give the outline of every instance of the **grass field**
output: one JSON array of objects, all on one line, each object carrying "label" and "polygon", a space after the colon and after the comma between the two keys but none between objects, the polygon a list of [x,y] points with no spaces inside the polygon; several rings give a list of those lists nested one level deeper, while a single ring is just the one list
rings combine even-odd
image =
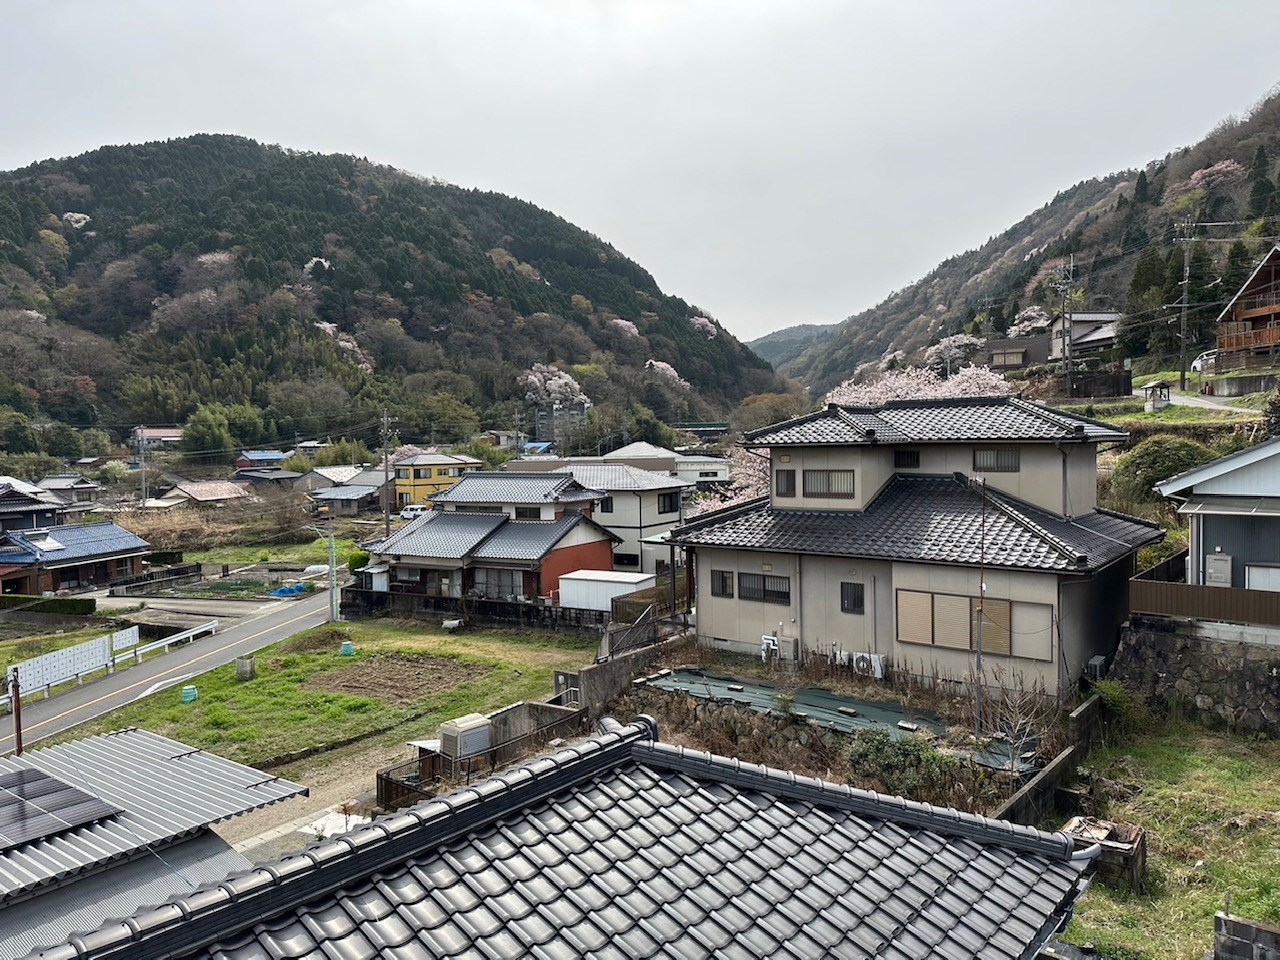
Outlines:
[{"label": "grass field", "polygon": [[[250,765],[310,747],[411,724],[413,736],[424,736],[442,721],[471,712],[486,712],[520,700],[543,699],[552,693],[552,671],[579,667],[594,661],[597,639],[532,632],[477,631],[456,635],[443,634],[425,625],[379,622],[315,628],[256,654],[257,679],[238,683],[232,664],[194,679],[200,695],[194,704],[182,705],[178,689],[163,690],[70,732],[62,740],[135,725]],[[356,656],[340,657],[339,647],[346,638],[355,642]]]},{"label": "grass field", "polygon": [[[286,563],[303,565],[328,564],[328,540],[322,536],[308,543],[238,546],[223,547],[202,551],[185,551],[184,562],[213,564],[246,565],[261,563]],[[349,554],[358,548],[354,540],[343,538],[335,538],[335,548],[339,564],[344,564]]]},{"label": "grass field", "polygon": [[1232,913],[1251,919],[1280,924],[1280,743],[1255,741],[1207,731],[1190,725],[1172,723],[1131,740],[1125,747],[1096,751],[1087,762],[1092,773],[1123,783],[1141,785],[1141,791],[1127,801],[1110,800],[1100,814],[1105,818],[1136,823],[1147,829],[1149,889],[1139,896],[1122,894],[1094,882],[1080,903],[1066,938],[1077,944],[1093,942],[1102,956],[1122,960],[1138,958],[1199,960],[1211,946],[1214,916],[1230,894]]}]

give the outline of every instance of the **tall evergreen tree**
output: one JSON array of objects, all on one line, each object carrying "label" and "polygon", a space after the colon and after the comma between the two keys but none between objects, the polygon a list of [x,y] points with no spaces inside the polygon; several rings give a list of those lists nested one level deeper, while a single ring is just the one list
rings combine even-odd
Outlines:
[{"label": "tall evergreen tree", "polygon": [[1264,146],[1260,144],[1257,149],[1251,167],[1251,176],[1256,179],[1261,178],[1266,178],[1269,173],[1269,158],[1266,150]]},{"label": "tall evergreen tree", "polygon": [[1252,185],[1249,202],[1250,212],[1255,216],[1260,216],[1264,214],[1270,200],[1276,189],[1272,181],[1264,177],[1256,178]]},{"label": "tall evergreen tree", "polygon": [[1140,203],[1148,201],[1149,197],[1149,184],[1145,171],[1140,171],[1135,184],[1133,199],[1135,203]]}]

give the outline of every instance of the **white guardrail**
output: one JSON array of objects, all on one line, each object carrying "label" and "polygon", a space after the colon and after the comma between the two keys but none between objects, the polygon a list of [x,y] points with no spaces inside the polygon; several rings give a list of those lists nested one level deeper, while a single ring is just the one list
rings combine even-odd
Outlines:
[{"label": "white guardrail", "polygon": [[[188,642],[207,634],[216,634],[220,622],[213,620],[145,645],[138,645],[138,630],[136,626],[26,661],[17,666],[19,681],[24,698],[42,689],[46,699],[51,695],[53,687],[74,680],[81,683],[84,676],[106,668],[109,674],[121,663],[130,659],[139,664],[146,654],[180,643]],[[0,711],[11,708],[11,693],[0,694]],[[9,677],[0,680],[0,687],[8,691]]]}]

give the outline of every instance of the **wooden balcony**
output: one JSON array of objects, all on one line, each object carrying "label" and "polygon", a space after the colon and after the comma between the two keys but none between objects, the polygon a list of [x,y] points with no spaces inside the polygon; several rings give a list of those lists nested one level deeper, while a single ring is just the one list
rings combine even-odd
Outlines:
[{"label": "wooden balcony", "polygon": [[1276,326],[1230,333],[1226,332],[1219,333],[1217,341],[1218,350],[1222,352],[1232,352],[1249,350],[1264,349],[1280,346],[1280,326]]}]

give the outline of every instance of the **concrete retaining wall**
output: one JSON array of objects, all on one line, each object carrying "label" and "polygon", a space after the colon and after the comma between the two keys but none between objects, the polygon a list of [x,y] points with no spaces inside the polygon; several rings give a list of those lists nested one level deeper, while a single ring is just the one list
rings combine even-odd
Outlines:
[{"label": "concrete retaining wall", "polygon": [[1213,960],[1280,960],[1280,928],[1267,924],[1246,920],[1219,912],[1215,917],[1215,938]]}]

